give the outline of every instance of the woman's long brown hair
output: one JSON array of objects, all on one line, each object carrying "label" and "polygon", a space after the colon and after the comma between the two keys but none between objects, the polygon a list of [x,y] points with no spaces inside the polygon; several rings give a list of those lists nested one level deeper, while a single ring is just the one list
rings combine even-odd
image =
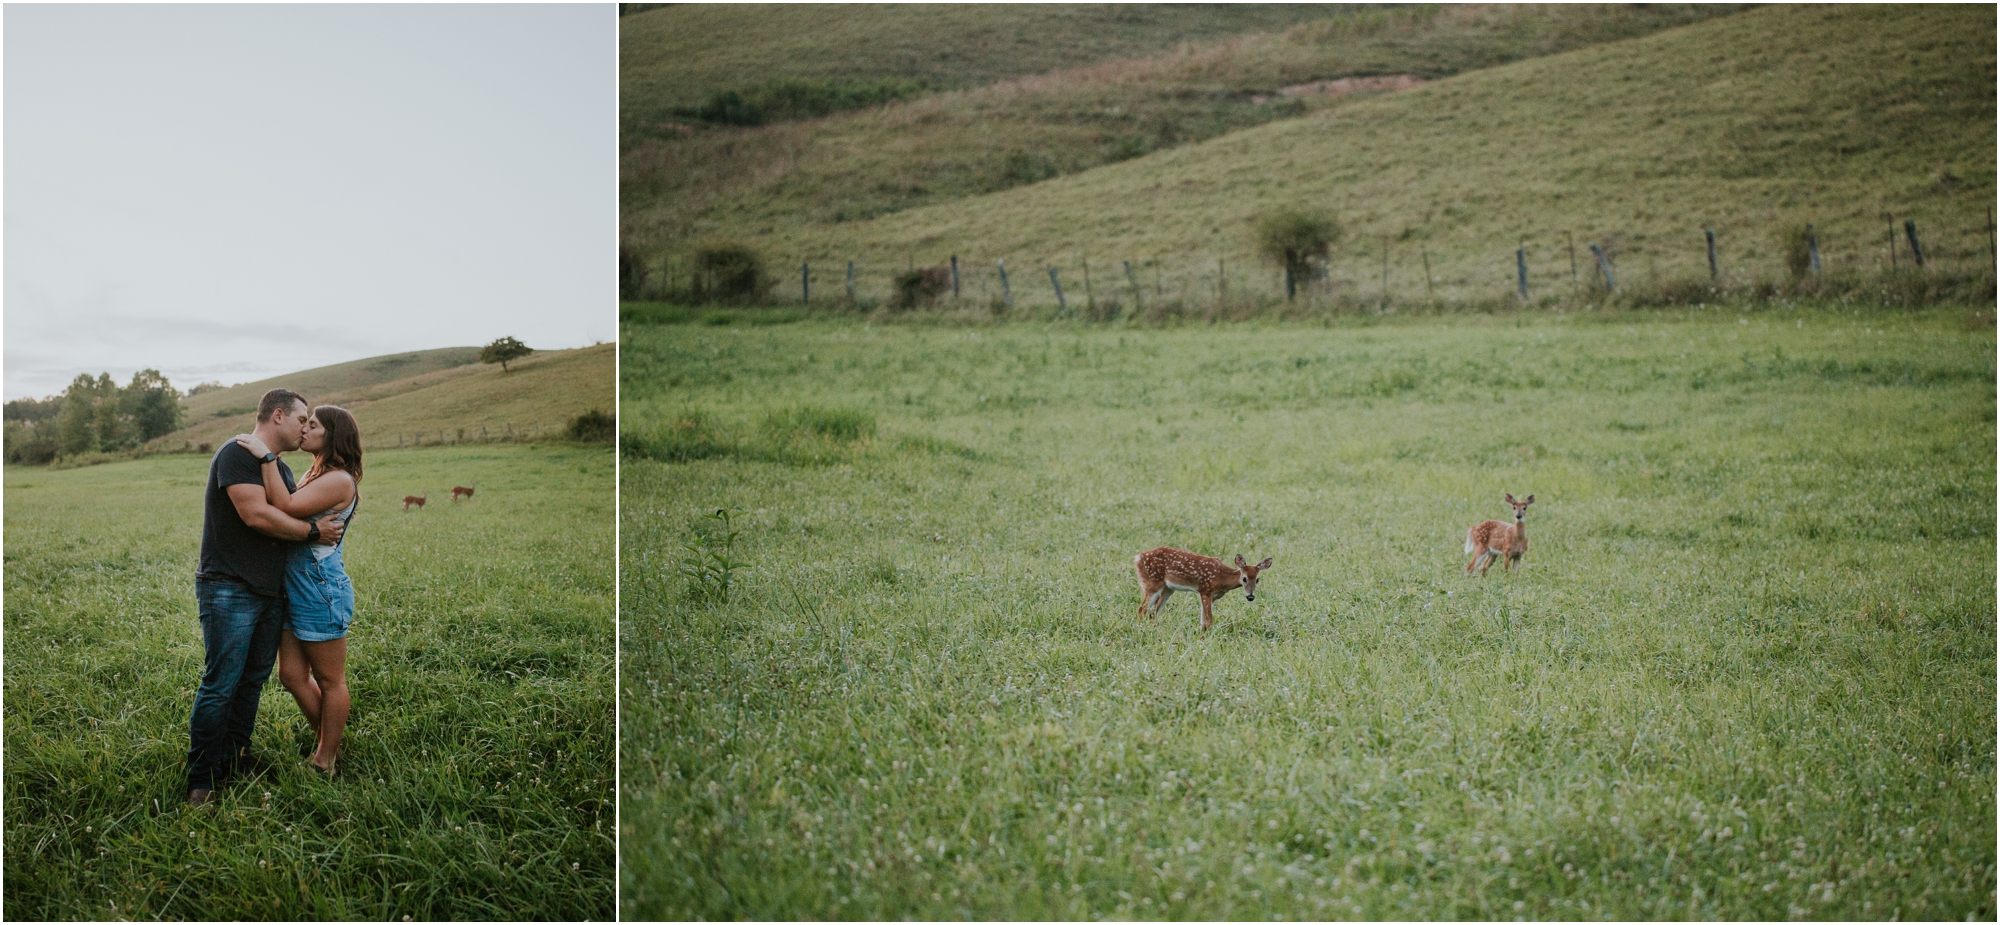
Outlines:
[{"label": "woman's long brown hair", "polygon": [[357,425],[350,412],[338,406],[321,404],[311,413],[320,423],[326,435],[326,442],[320,455],[309,470],[305,481],[309,482],[329,470],[346,471],[357,485],[362,477],[362,450]]}]

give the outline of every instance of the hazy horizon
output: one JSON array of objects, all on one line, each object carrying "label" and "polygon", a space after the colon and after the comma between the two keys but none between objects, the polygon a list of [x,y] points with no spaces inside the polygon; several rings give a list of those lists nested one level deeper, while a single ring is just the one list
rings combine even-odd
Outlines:
[{"label": "hazy horizon", "polygon": [[373,356],[516,337],[541,350],[615,341],[616,129],[616,9],[591,5],[50,5],[5,7],[5,399],[60,393],[78,373],[109,373],[122,384],[139,368],[158,368],[181,390],[205,381],[235,384]]}]

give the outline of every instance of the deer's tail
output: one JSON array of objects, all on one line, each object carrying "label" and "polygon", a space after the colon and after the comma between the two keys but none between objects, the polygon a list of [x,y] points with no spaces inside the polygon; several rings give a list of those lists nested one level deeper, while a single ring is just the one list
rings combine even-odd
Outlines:
[{"label": "deer's tail", "polygon": [[1464,546],[1464,552],[1468,554],[1472,553],[1475,548],[1474,534],[1477,528],[1468,529]]}]

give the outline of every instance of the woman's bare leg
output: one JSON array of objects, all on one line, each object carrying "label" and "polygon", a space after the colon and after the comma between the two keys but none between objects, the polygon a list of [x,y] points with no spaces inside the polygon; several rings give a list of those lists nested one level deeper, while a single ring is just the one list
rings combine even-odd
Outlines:
[{"label": "woman's bare leg", "polygon": [[281,683],[291,693],[310,727],[317,731],[320,726],[323,697],[321,686],[315,681],[309,662],[300,642],[287,628],[281,634],[279,645],[279,672]]},{"label": "woman's bare leg", "polygon": [[350,700],[344,672],[347,645],[345,637],[323,642],[304,642],[299,644],[315,678],[320,699],[317,748],[310,760],[321,768],[331,769],[338,757],[350,706]]}]

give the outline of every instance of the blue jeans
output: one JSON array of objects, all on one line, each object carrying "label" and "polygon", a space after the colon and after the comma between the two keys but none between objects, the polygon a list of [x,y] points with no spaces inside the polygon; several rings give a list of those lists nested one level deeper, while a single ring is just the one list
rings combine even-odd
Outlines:
[{"label": "blue jeans", "polygon": [[203,675],[192,709],[187,767],[189,789],[213,789],[227,779],[248,756],[260,695],[275,662],[279,638],[286,621],[285,600],[258,596],[242,583],[224,579],[198,579],[195,586],[205,654]]}]

